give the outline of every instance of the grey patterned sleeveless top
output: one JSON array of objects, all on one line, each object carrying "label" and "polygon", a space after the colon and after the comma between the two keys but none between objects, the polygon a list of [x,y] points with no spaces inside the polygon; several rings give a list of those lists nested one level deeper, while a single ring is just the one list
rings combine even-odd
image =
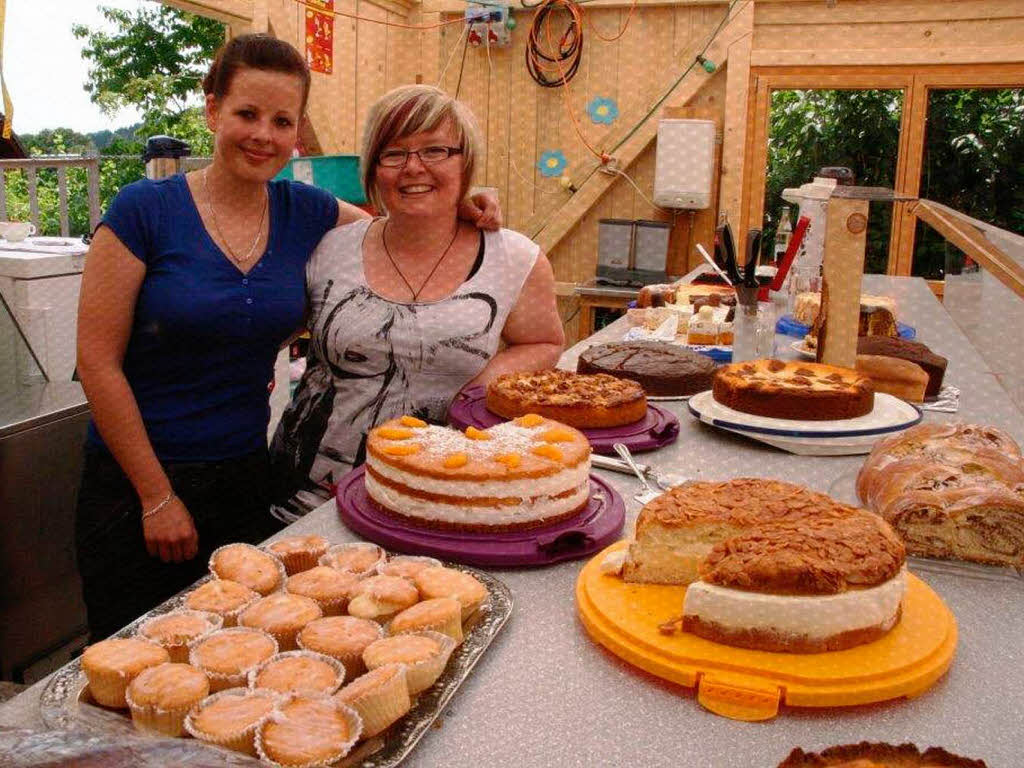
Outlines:
[{"label": "grey patterned sleeveless top", "polygon": [[310,307],[309,328],[311,336],[307,367],[292,401],[284,413],[271,446],[276,475],[290,478],[292,488],[329,487],[361,460],[367,432],[377,424],[406,413],[436,423],[444,423],[451,399],[496,355],[505,322],[537,258],[539,247],[524,236],[510,230],[484,233],[484,258],[478,270],[449,297],[435,302],[400,303],[379,297],[368,287],[363,268],[362,244],[371,221],[362,220],[330,231],[319,244],[307,267],[307,293]]}]

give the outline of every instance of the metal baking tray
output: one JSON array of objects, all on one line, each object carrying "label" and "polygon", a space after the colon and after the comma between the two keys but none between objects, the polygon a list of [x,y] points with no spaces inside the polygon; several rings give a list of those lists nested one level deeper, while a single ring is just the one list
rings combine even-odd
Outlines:
[{"label": "metal baking tray", "polygon": [[[507,585],[488,574],[459,564],[445,563],[449,567],[471,573],[486,586],[489,596],[466,629],[464,642],[456,648],[443,674],[431,688],[419,695],[409,713],[381,735],[360,744],[337,765],[357,765],[361,768],[390,768],[401,763],[438,717],[507,621],[513,608],[513,598]],[[59,669],[51,678],[41,695],[40,706],[43,720],[50,729],[86,731],[101,738],[98,743],[139,743],[140,736],[127,713],[98,707],[89,702],[87,681],[78,658]],[[199,757],[203,765],[224,766],[259,765],[259,761],[242,754],[187,738],[176,739],[147,736],[151,740],[157,738],[169,749],[174,745],[181,745],[180,756],[190,760]],[[186,594],[212,577],[208,576],[137,619],[114,636],[126,638],[135,634],[138,626],[151,617],[181,608]],[[104,758],[104,768],[118,768],[121,764],[114,755]],[[125,768],[133,763],[124,762]]]}]

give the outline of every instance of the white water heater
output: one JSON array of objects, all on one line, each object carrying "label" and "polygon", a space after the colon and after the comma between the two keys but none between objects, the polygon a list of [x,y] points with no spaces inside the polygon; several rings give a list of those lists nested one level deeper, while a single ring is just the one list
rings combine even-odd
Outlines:
[{"label": "white water heater", "polygon": [[715,123],[710,120],[688,119],[661,119],[658,124],[654,189],[654,201],[657,206],[675,209],[704,209],[710,207],[715,140]]}]

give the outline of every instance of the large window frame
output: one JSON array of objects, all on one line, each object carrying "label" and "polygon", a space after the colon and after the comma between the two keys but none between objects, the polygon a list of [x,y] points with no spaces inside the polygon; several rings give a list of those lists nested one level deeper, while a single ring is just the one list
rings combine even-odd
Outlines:
[{"label": "large window frame", "polygon": [[744,216],[743,231],[763,220],[767,170],[771,99],[771,92],[777,90],[902,90],[903,99],[895,177],[895,197],[886,274],[909,277],[912,267],[917,217],[912,212],[912,204],[919,194],[925,144],[928,102],[930,90],[978,88],[1024,88],[1024,63],[1006,63],[988,64],[974,63],[960,65],[898,66],[752,66],[750,72],[748,106],[748,129],[744,160],[746,171],[741,210]]}]

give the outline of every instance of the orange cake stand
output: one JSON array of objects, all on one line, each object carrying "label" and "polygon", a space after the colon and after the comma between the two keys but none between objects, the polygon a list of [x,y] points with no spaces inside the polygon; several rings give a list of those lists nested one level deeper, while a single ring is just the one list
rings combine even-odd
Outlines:
[{"label": "orange cake stand", "polygon": [[722,645],[682,631],[669,635],[659,632],[658,626],[681,616],[686,586],[625,583],[620,577],[601,573],[600,564],[606,554],[628,545],[621,540],[589,560],[577,579],[576,592],[579,615],[590,636],[622,659],[656,676],[696,689],[697,699],[706,709],[728,718],[751,721],[773,719],[782,703],[799,707],[828,707],[851,706],[922,694],[950,667],[957,641],[957,626],[951,611],[924,582],[909,573],[901,620],[890,632],[877,641],[842,651],[813,654],[791,654],[750,650]]}]

